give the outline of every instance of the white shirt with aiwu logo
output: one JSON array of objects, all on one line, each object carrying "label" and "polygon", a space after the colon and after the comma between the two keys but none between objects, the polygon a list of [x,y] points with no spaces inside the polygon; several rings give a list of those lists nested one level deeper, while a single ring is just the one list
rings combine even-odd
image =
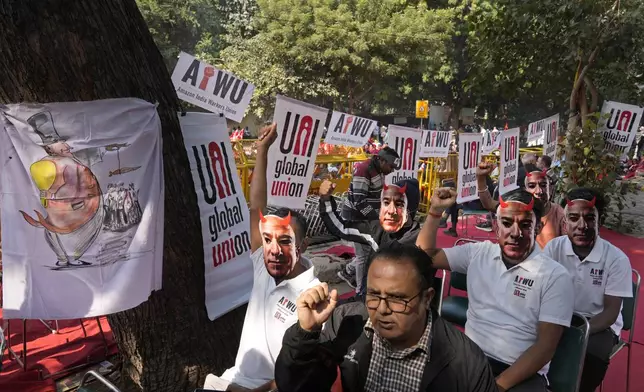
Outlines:
[{"label": "white shirt with aiwu logo", "polygon": [[[574,311],[586,317],[590,318],[597,315],[603,311],[604,295],[625,298],[633,297],[632,286],[632,268],[628,257],[621,250],[598,236],[591,252],[583,261],[574,253],[570,239],[566,235],[552,240],[545,247],[543,252],[563,265],[572,276],[574,281],[575,297]],[[621,311],[616,321],[610,328],[619,337],[623,324]]]},{"label": "white shirt with aiwu logo", "polygon": [[275,361],[282,347],[282,341],[285,331],[297,321],[297,309],[295,304],[298,297],[305,290],[321,283],[315,278],[313,265],[309,260],[303,257],[299,261],[308,269],[295,278],[283,281],[277,286],[275,280],[267,272],[264,263],[263,248],[259,248],[251,256],[254,272],[254,282],[245,318],[238,352],[236,357],[235,366],[227,370],[220,378],[250,389],[259,387],[274,378]]},{"label": "white shirt with aiwu logo", "polygon": [[[534,250],[526,260],[508,269],[502,261],[500,246],[489,241],[443,249],[446,255],[452,271],[467,274],[467,290],[469,302],[465,332],[484,352],[487,356],[507,364],[511,365],[528,349],[536,342],[539,321],[569,327],[571,322],[574,301],[571,277],[562,266],[547,256],[543,255],[536,244]],[[549,362],[538,373],[546,374],[549,368]]]}]

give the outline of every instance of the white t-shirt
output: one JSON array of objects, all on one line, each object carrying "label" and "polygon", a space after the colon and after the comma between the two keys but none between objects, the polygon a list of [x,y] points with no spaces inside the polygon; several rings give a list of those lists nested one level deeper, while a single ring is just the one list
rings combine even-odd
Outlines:
[{"label": "white t-shirt", "polygon": [[285,331],[297,321],[296,299],[303,291],[321,283],[315,278],[313,264],[307,259],[303,257],[299,261],[308,269],[295,278],[283,281],[276,287],[275,280],[267,272],[264,263],[263,248],[259,248],[251,255],[254,271],[254,282],[245,318],[238,352],[236,357],[235,366],[225,371],[220,378],[247,388],[256,388],[274,379],[274,370],[275,362],[282,346],[282,341]]},{"label": "white t-shirt", "polygon": [[[536,342],[539,322],[552,323],[568,327],[572,318],[574,299],[571,278],[562,266],[542,253],[535,243],[535,249],[526,260],[508,269],[502,261],[500,246],[489,241],[443,249],[446,255],[452,271],[467,274],[467,288],[469,303],[465,332],[489,357],[510,365],[514,363],[522,354]],[[547,374],[549,362],[538,373]]]},{"label": "white t-shirt", "polygon": [[[595,316],[603,311],[604,295],[625,298],[633,297],[632,288],[632,269],[629,259],[621,250],[610,243],[598,237],[591,252],[582,262],[574,252],[570,240],[567,236],[561,236],[550,241],[545,247],[543,252],[564,266],[573,278],[575,294],[575,300],[574,311],[588,318]],[[618,337],[623,325],[621,311],[616,321],[611,328]]]}]

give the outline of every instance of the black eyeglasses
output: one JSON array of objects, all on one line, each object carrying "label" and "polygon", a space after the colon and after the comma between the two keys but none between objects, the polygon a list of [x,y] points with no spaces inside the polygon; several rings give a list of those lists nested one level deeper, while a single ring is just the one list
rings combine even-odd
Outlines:
[{"label": "black eyeglasses", "polygon": [[384,297],[373,294],[366,293],[366,305],[368,309],[375,310],[379,307],[381,301],[385,301],[388,308],[393,312],[398,313],[402,313],[406,312],[410,302],[419,296],[423,291],[422,289],[418,294],[406,300],[405,299]]}]

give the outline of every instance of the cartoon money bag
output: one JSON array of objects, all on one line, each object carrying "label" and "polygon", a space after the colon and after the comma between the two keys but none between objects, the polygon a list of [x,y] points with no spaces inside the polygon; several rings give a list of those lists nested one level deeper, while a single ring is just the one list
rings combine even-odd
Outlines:
[{"label": "cartoon money bag", "polygon": [[55,128],[51,113],[41,112],[29,118],[27,122],[41,139],[40,144],[49,155],[30,165],[30,175],[40,193],[40,203],[46,214],[34,210],[36,219],[22,211],[20,211],[27,222],[33,226],[44,229],[46,242],[57,256],[56,269],[86,266],[92,264],[80,259],[96,239],[100,232],[104,217],[103,198],[99,183],[91,170],[71,153],[71,148],[66,142],[66,138],[61,137]]}]

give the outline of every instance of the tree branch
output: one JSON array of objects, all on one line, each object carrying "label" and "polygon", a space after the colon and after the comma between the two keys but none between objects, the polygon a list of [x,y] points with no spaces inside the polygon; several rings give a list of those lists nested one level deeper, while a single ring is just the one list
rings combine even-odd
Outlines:
[{"label": "tree branch", "polygon": [[594,85],[591,80],[589,76],[585,76],[584,78],[584,82],[587,90],[590,91],[591,97],[591,104],[589,110],[590,113],[596,112],[598,109],[598,102],[599,96],[597,88]]},{"label": "tree branch", "polygon": [[575,112],[576,95],[584,80],[588,71],[593,64],[599,52],[599,45],[597,45],[591,53],[588,59],[587,63],[580,72],[578,77],[573,86],[570,98],[570,110]]}]

